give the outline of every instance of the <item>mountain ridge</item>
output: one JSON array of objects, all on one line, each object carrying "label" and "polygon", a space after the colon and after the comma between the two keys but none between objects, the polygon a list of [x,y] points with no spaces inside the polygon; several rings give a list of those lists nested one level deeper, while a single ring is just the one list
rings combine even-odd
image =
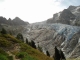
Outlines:
[{"label": "mountain ridge", "polygon": [[18,17],[16,17],[12,20],[10,17],[8,20],[4,17],[0,16],[0,24],[4,24],[13,25],[28,25],[30,23],[26,22],[25,22]]}]

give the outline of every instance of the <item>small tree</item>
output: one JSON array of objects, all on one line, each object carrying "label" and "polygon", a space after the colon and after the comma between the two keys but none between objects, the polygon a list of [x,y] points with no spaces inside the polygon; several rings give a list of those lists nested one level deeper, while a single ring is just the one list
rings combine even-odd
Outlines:
[{"label": "small tree", "polygon": [[39,43],[38,45],[38,49],[41,53],[42,51],[42,47],[39,46]]},{"label": "small tree", "polygon": [[50,55],[48,51],[46,51],[46,55],[50,57]]},{"label": "small tree", "polygon": [[29,44],[32,48],[32,46],[31,42],[28,42],[28,46]]},{"label": "small tree", "polygon": [[61,49],[60,52],[61,60],[63,59],[66,60],[66,59],[63,52],[62,51]]},{"label": "small tree", "polygon": [[7,34],[7,32],[3,27],[1,33],[3,34]]},{"label": "small tree", "polygon": [[60,60],[60,56],[59,51],[55,45],[55,51],[54,60]]},{"label": "small tree", "polygon": [[31,41],[31,46],[36,49],[36,46],[34,41],[32,39]]},{"label": "small tree", "polygon": [[23,35],[20,33],[19,32],[16,38],[21,40],[24,41]]},{"label": "small tree", "polygon": [[60,49],[60,51],[56,48],[58,47],[55,47],[55,51],[54,60],[66,60],[66,59],[62,51]]},{"label": "small tree", "polygon": [[29,44],[27,37],[26,39],[26,43]]}]

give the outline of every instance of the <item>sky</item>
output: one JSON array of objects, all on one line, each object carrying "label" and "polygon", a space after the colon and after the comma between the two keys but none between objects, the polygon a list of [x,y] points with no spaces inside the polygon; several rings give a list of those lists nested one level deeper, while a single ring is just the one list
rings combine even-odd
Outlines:
[{"label": "sky", "polygon": [[0,16],[6,17],[8,20],[8,18],[15,19],[13,18],[18,17],[25,21],[29,21],[27,22],[31,23],[44,21],[54,16],[52,15],[56,13],[57,13],[63,10],[64,9],[68,8],[70,5],[78,6],[80,3],[79,4],[80,0],[0,0]]}]

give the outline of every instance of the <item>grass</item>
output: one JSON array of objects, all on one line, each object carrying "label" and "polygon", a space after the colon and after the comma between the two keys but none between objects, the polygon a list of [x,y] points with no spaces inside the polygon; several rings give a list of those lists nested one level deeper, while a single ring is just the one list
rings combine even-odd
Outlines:
[{"label": "grass", "polygon": [[20,52],[16,54],[17,59],[18,58],[21,58],[21,60],[37,60],[37,59],[32,57],[25,52]]},{"label": "grass", "polygon": [[23,57],[19,59],[24,60],[52,60],[54,59],[47,56],[38,50],[33,48],[30,46],[24,43],[20,40],[19,40],[12,36],[8,34],[0,34],[0,47],[1,47],[0,51],[2,52],[0,57],[3,58],[4,56],[5,60],[9,59],[7,60],[12,60],[13,59],[11,55],[10,57],[6,52],[6,50],[8,50],[12,52],[12,54],[14,53],[10,50],[14,50],[13,46],[14,48],[15,44],[19,44],[20,46],[19,50],[20,48],[20,51],[17,51],[15,50],[16,51],[14,55],[15,55],[17,59],[18,56],[18,59],[20,55],[21,56]]},{"label": "grass", "polygon": [[6,55],[0,54],[0,60],[9,60]]},{"label": "grass", "polygon": [[8,55],[4,50],[0,48],[0,60],[13,60],[13,57]]},{"label": "grass", "polygon": [[33,48],[26,44],[21,43],[20,46],[21,44],[21,50],[28,53],[30,56],[34,56],[33,57],[38,59],[39,60],[53,60],[53,59],[47,56],[38,50]]}]

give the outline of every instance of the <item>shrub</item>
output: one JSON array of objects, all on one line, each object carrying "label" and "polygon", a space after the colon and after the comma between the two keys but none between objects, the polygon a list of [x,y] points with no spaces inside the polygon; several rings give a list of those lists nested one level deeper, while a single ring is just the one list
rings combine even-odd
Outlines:
[{"label": "shrub", "polygon": [[13,60],[13,56],[8,56],[8,58],[9,60]]},{"label": "shrub", "polygon": [[21,40],[24,41],[23,35],[20,33],[19,32],[16,38]]},{"label": "shrub", "polygon": [[7,32],[3,27],[1,33],[3,34],[7,34]]},{"label": "shrub", "polygon": [[25,57],[25,53],[23,52],[21,52],[17,54],[16,57],[19,58],[24,58]]},{"label": "shrub", "polygon": [[1,38],[0,41],[0,46],[3,47],[10,47],[11,45],[11,43],[5,39],[3,38]]},{"label": "shrub", "polygon": [[2,54],[0,54],[0,60],[8,60],[7,56],[6,56]]},{"label": "shrub", "polygon": [[48,51],[46,51],[46,55],[50,57],[50,55]]},{"label": "shrub", "polygon": [[38,49],[41,53],[42,51],[42,47],[39,46],[39,43],[38,45]]},{"label": "shrub", "polygon": [[0,54],[6,55],[7,56],[8,55],[4,50],[0,48]]},{"label": "shrub", "polygon": [[27,37],[26,39],[26,43],[29,44]]},{"label": "shrub", "polygon": [[31,46],[36,49],[36,46],[34,41],[32,39],[31,41]]},{"label": "shrub", "polygon": [[18,58],[21,58],[21,60],[36,60],[36,59],[30,56],[25,52],[20,52],[16,54],[17,59]]}]

